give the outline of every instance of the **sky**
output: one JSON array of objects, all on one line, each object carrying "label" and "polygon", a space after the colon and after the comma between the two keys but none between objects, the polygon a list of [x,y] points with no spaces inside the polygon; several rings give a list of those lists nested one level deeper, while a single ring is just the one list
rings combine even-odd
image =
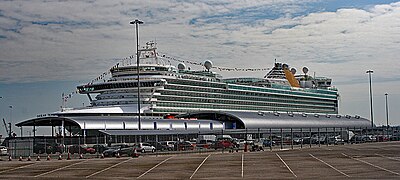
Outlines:
[{"label": "sky", "polygon": [[[39,1],[0,1],[0,98],[0,117],[15,123],[34,117],[38,114],[55,112],[60,109],[62,93],[73,92],[77,85],[84,84],[97,77],[124,58],[134,54],[136,47],[134,26],[129,25],[130,20],[139,19],[145,23],[139,26],[140,44],[153,40],[157,42],[159,52],[185,60],[200,62],[211,60],[215,66],[238,68],[265,68],[272,67],[275,59],[298,69],[306,66],[317,76],[325,76],[333,79],[333,85],[340,90],[339,114],[358,115],[370,119],[369,90],[367,70],[372,69],[374,120],[377,125],[386,124],[385,103],[385,93],[388,93],[389,117],[389,125],[400,125],[400,73],[400,2],[385,0],[303,0],[186,0],[118,1],[98,0],[67,1],[37,0]],[[262,77],[268,72],[229,72],[214,70],[226,77]],[[90,104],[85,95],[74,95],[68,102],[68,107],[80,107]],[[0,124],[0,134],[5,134],[4,126]],[[203,69],[194,65],[191,69]],[[23,133],[32,133],[27,128]],[[20,132],[14,126],[13,131]]]}]

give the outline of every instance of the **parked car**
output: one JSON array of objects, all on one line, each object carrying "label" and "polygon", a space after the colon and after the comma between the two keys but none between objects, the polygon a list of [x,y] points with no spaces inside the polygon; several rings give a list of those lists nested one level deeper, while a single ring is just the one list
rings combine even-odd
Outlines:
[{"label": "parked car", "polygon": [[232,141],[228,140],[218,140],[220,141],[215,141],[212,145],[213,148],[216,149],[221,149],[234,148],[235,146]]},{"label": "parked car", "polygon": [[121,157],[122,156],[132,156],[132,153],[133,155],[135,149],[138,151],[136,152],[140,152],[140,147],[137,145],[132,145],[134,146],[121,147],[119,151],[118,151]]},{"label": "parked car", "polygon": [[138,143],[138,146],[140,150],[140,152],[144,153],[149,152],[155,152],[156,148],[150,144],[148,143]]},{"label": "parked car", "polygon": [[86,145],[72,145],[70,146],[69,147],[69,153],[73,154],[76,153],[84,154],[88,153],[93,154],[97,151],[94,148],[90,147],[89,147]]},{"label": "parked car", "polygon": [[7,147],[3,146],[0,146],[0,156],[6,156],[10,155],[8,154],[8,150]]},{"label": "parked car", "polygon": [[272,141],[268,139],[264,139],[262,142],[262,143],[264,147],[268,147],[275,146],[275,141]]},{"label": "parked car", "polygon": [[119,152],[121,156],[121,149],[129,148],[129,146],[125,144],[116,144],[114,145],[113,145],[109,147],[105,150],[102,152],[105,157],[115,157]]},{"label": "parked car", "polygon": [[211,140],[200,140],[196,145],[197,148],[207,149],[211,148],[213,141]]},{"label": "parked car", "polygon": [[104,150],[102,154],[106,157],[115,157],[120,149],[122,147],[117,146],[114,146],[110,147],[108,149]]},{"label": "parked car", "polygon": [[163,141],[160,143],[166,146],[167,146],[169,151],[176,150],[174,147],[175,147],[176,141]]},{"label": "parked car", "polygon": [[93,145],[93,150],[94,148],[95,152],[99,152],[100,153],[106,150],[107,149],[109,148],[105,146],[107,145],[100,144],[98,145]]},{"label": "parked car", "polygon": [[316,138],[304,137],[303,138],[303,144],[311,144],[309,143],[314,144],[318,144],[317,139]]},{"label": "parked car", "polygon": [[303,139],[299,137],[294,137],[293,140],[293,144],[298,145],[303,143]]},{"label": "parked car", "polygon": [[159,142],[152,141],[148,142],[145,142],[155,147],[156,151],[167,151],[169,147],[168,146],[161,143]]},{"label": "parked car", "polygon": [[194,150],[196,148],[196,144],[192,143],[188,141],[179,141],[181,142],[177,142],[175,145],[174,149],[178,150],[179,151],[190,150]]}]

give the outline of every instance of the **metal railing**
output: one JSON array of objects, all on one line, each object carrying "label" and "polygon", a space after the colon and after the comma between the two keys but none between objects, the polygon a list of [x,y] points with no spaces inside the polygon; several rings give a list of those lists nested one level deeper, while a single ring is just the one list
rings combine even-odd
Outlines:
[{"label": "metal railing", "polygon": [[[246,129],[222,130],[217,132],[204,134],[200,133],[157,135],[130,135],[124,136],[102,135],[89,137],[77,136],[55,137],[40,136],[34,137],[24,137],[6,138],[0,139],[1,145],[7,147],[7,154],[1,154],[4,156],[10,156],[13,158],[33,156],[55,156],[69,154],[76,158],[81,154],[85,154],[85,156],[100,157],[103,155],[114,156],[118,153],[122,156],[132,156],[135,150],[143,155],[158,155],[176,153],[196,153],[221,151],[224,152],[247,151],[271,151],[284,149],[307,148],[326,146],[332,146],[359,143],[366,143],[392,141],[400,141],[400,127],[378,127],[376,128],[285,128],[263,129]],[[155,147],[152,149],[147,149],[139,143],[148,143]]]}]

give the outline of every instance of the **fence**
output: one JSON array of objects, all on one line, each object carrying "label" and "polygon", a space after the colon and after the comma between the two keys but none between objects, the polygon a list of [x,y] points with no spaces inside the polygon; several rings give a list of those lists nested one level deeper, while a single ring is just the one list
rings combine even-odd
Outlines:
[{"label": "fence", "polygon": [[48,137],[44,136],[30,137],[24,137],[0,139],[2,145],[8,148],[8,155],[14,158],[21,156],[54,155],[69,153],[76,156],[80,154],[86,154],[86,156],[94,156],[98,157],[104,154],[112,156],[116,156],[117,154],[130,156],[136,150],[140,152],[143,151],[142,155],[149,154],[186,153],[197,153],[215,151],[250,151],[287,149],[302,148],[309,148],[323,146],[330,146],[357,143],[392,141],[400,141],[400,136],[399,127],[380,127],[378,128],[302,128],[258,129],[240,129],[215,131],[212,133],[190,133],[186,134],[182,132],[176,133],[171,130],[169,134],[157,135],[101,135],[93,137],[74,136],[60,137]]}]

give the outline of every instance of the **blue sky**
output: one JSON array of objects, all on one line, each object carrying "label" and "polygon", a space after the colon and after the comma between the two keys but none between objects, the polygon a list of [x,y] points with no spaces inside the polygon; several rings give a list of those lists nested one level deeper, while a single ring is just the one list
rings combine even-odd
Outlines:
[{"label": "blue sky", "polygon": [[[140,43],[157,39],[159,51],[175,56],[200,62],[209,59],[216,65],[226,67],[271,67],[275,58],[299,69],[305,65],[317,75],[331,77],[341,95],[340,114],[357,114],[369,119],[368,78],[365,70],[374,69],[373,80],[375,119],[378,125],[384,123],[384,93],[389,93],[389,111],[392,124],[400,124],[398,108],[400,103],[399,51],[400,35],[400,3],[396,1],[360,0],[356,1],[336,0],[324,1],[314,0],[296,1],[290,0],[258,1],[226,0],[202,1],[166,0],[160,1],[66,1],[0,1],[0,97],[0,118],[10,119],[10,105],[12,105],[12,121],[18,122],[41,113],[56,112],[61,104],[60,94],[72,92],[77,85],[87,82],[101,74],[123,58],[131,55],[135,49],[134,31],[129,21],[138,18],[146,23],[140,27]],[[263,77],[266,72],[244,73],[220,72],[224,77],[247,76]],[[76,95],[68,102],[69,106],[81,106],[88,103],[85,95]],[[4,127],[0,125],[0,134],[4,134]],[[191,67],[198,70],[202,67]]]}]

